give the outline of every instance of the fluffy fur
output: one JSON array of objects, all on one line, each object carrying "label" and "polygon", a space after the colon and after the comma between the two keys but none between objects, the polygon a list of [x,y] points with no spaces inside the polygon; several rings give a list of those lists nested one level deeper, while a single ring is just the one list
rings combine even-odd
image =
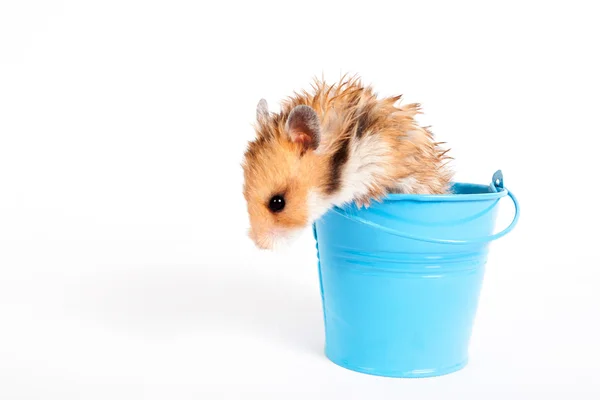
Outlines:
[{"label": "fluffy fur", "polygon": [[[351,202],[367,207],[373,201],[380,201],[389,193],[441,194],[448,191],[452,173],[447,167],[447,150],[443,150],[428,129],[417,124],[414,118],[421,110],[418,104],[400,105],[401,95],[381,98],[357,78],[344,78],[331,85],[315,78],[310,91],[303,91],[283,100],[280,113],[269,113],[266,101],[262,99],[257,106],[256,139],[250,143],[244,157],[244,194],[247,204],[251,227],[249,235],[258,247],[268,249],[288,240],[300,230],[312,223],[333,206],[341,206]],[[283,211],[275,213],[269,210],[268,203],[273,195],[282,195],[287,203]]]}]

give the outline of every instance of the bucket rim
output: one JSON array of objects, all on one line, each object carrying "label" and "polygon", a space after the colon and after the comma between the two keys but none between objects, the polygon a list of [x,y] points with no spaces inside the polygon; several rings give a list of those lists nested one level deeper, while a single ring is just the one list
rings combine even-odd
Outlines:
[{"label": "bucket rim", "polygon": [[[407,201],[438,202],[473,201],[486,201],[499,199],[507,195],[507,190],[503,187],[496,187],[492,185],[487,185],[464,182],[451,182],[451,193],[445,194],[403,194],[393,193],[389,194],[382,199],[382,202]],[[468,189],[469,193],[454,193],[458,189],[464,190]]]}]

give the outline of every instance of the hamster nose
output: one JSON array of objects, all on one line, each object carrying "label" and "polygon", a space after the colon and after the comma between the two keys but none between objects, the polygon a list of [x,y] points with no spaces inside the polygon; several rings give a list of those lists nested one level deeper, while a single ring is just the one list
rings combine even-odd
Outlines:
[{"label": "hamster nose", "polygon": [[272,247],[272,241],[268,235],[257,235],[251,227],[248,231],[248,235],[249,237],[253,242],[257,248],[264,250],[270,250]]}]

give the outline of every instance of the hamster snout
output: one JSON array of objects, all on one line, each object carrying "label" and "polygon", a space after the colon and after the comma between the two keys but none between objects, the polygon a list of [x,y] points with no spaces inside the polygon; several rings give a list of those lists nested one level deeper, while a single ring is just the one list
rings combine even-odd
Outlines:
[{"label": "hamster snout", "polygon": [[288,229],[276,228],[271,228],[258,233],[254,228],[250,228],[248,234],[250,238],[255,244],[259,248],[263,250],[280,250],[289,247],[300,235],[302,231],[301,229],[296,229],[292,228]]}]

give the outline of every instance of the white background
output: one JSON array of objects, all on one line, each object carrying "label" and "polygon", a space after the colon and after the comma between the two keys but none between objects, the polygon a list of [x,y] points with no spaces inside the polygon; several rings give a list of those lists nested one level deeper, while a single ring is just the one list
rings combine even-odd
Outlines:
[{"label": "white background", "polygon": [[[600,31],[592,2],[485,2],[300,2],[102,1],[0,1],[0,399],[355,399],[531,399],[535,395],[590,399],[600,399],[600,305],[598,245],[598,149],[600,97],[598,46]],[[324,339],[314,244],[309,231],[286,254],[259,252],[246,237],[247,217],[241,190],[241,158],[252,131],[256,102],[264,96],[275,111],[281,98],[307,86],[314,75],[335,79],[345,72],[358,73],[381,94],[404,94],[406,102],[421,102],[425,113],[421,120],[452,148],[458,180],[488,184],[495,169],[503,169],[506,186],[518,196],[524,212],[516,230],[492,245],[467,369],[444,377],[420,380],[385,379],[348,371],[332,364],[323,355]],[[498,225],[508,224],[512,210],[507,200]]]}]

